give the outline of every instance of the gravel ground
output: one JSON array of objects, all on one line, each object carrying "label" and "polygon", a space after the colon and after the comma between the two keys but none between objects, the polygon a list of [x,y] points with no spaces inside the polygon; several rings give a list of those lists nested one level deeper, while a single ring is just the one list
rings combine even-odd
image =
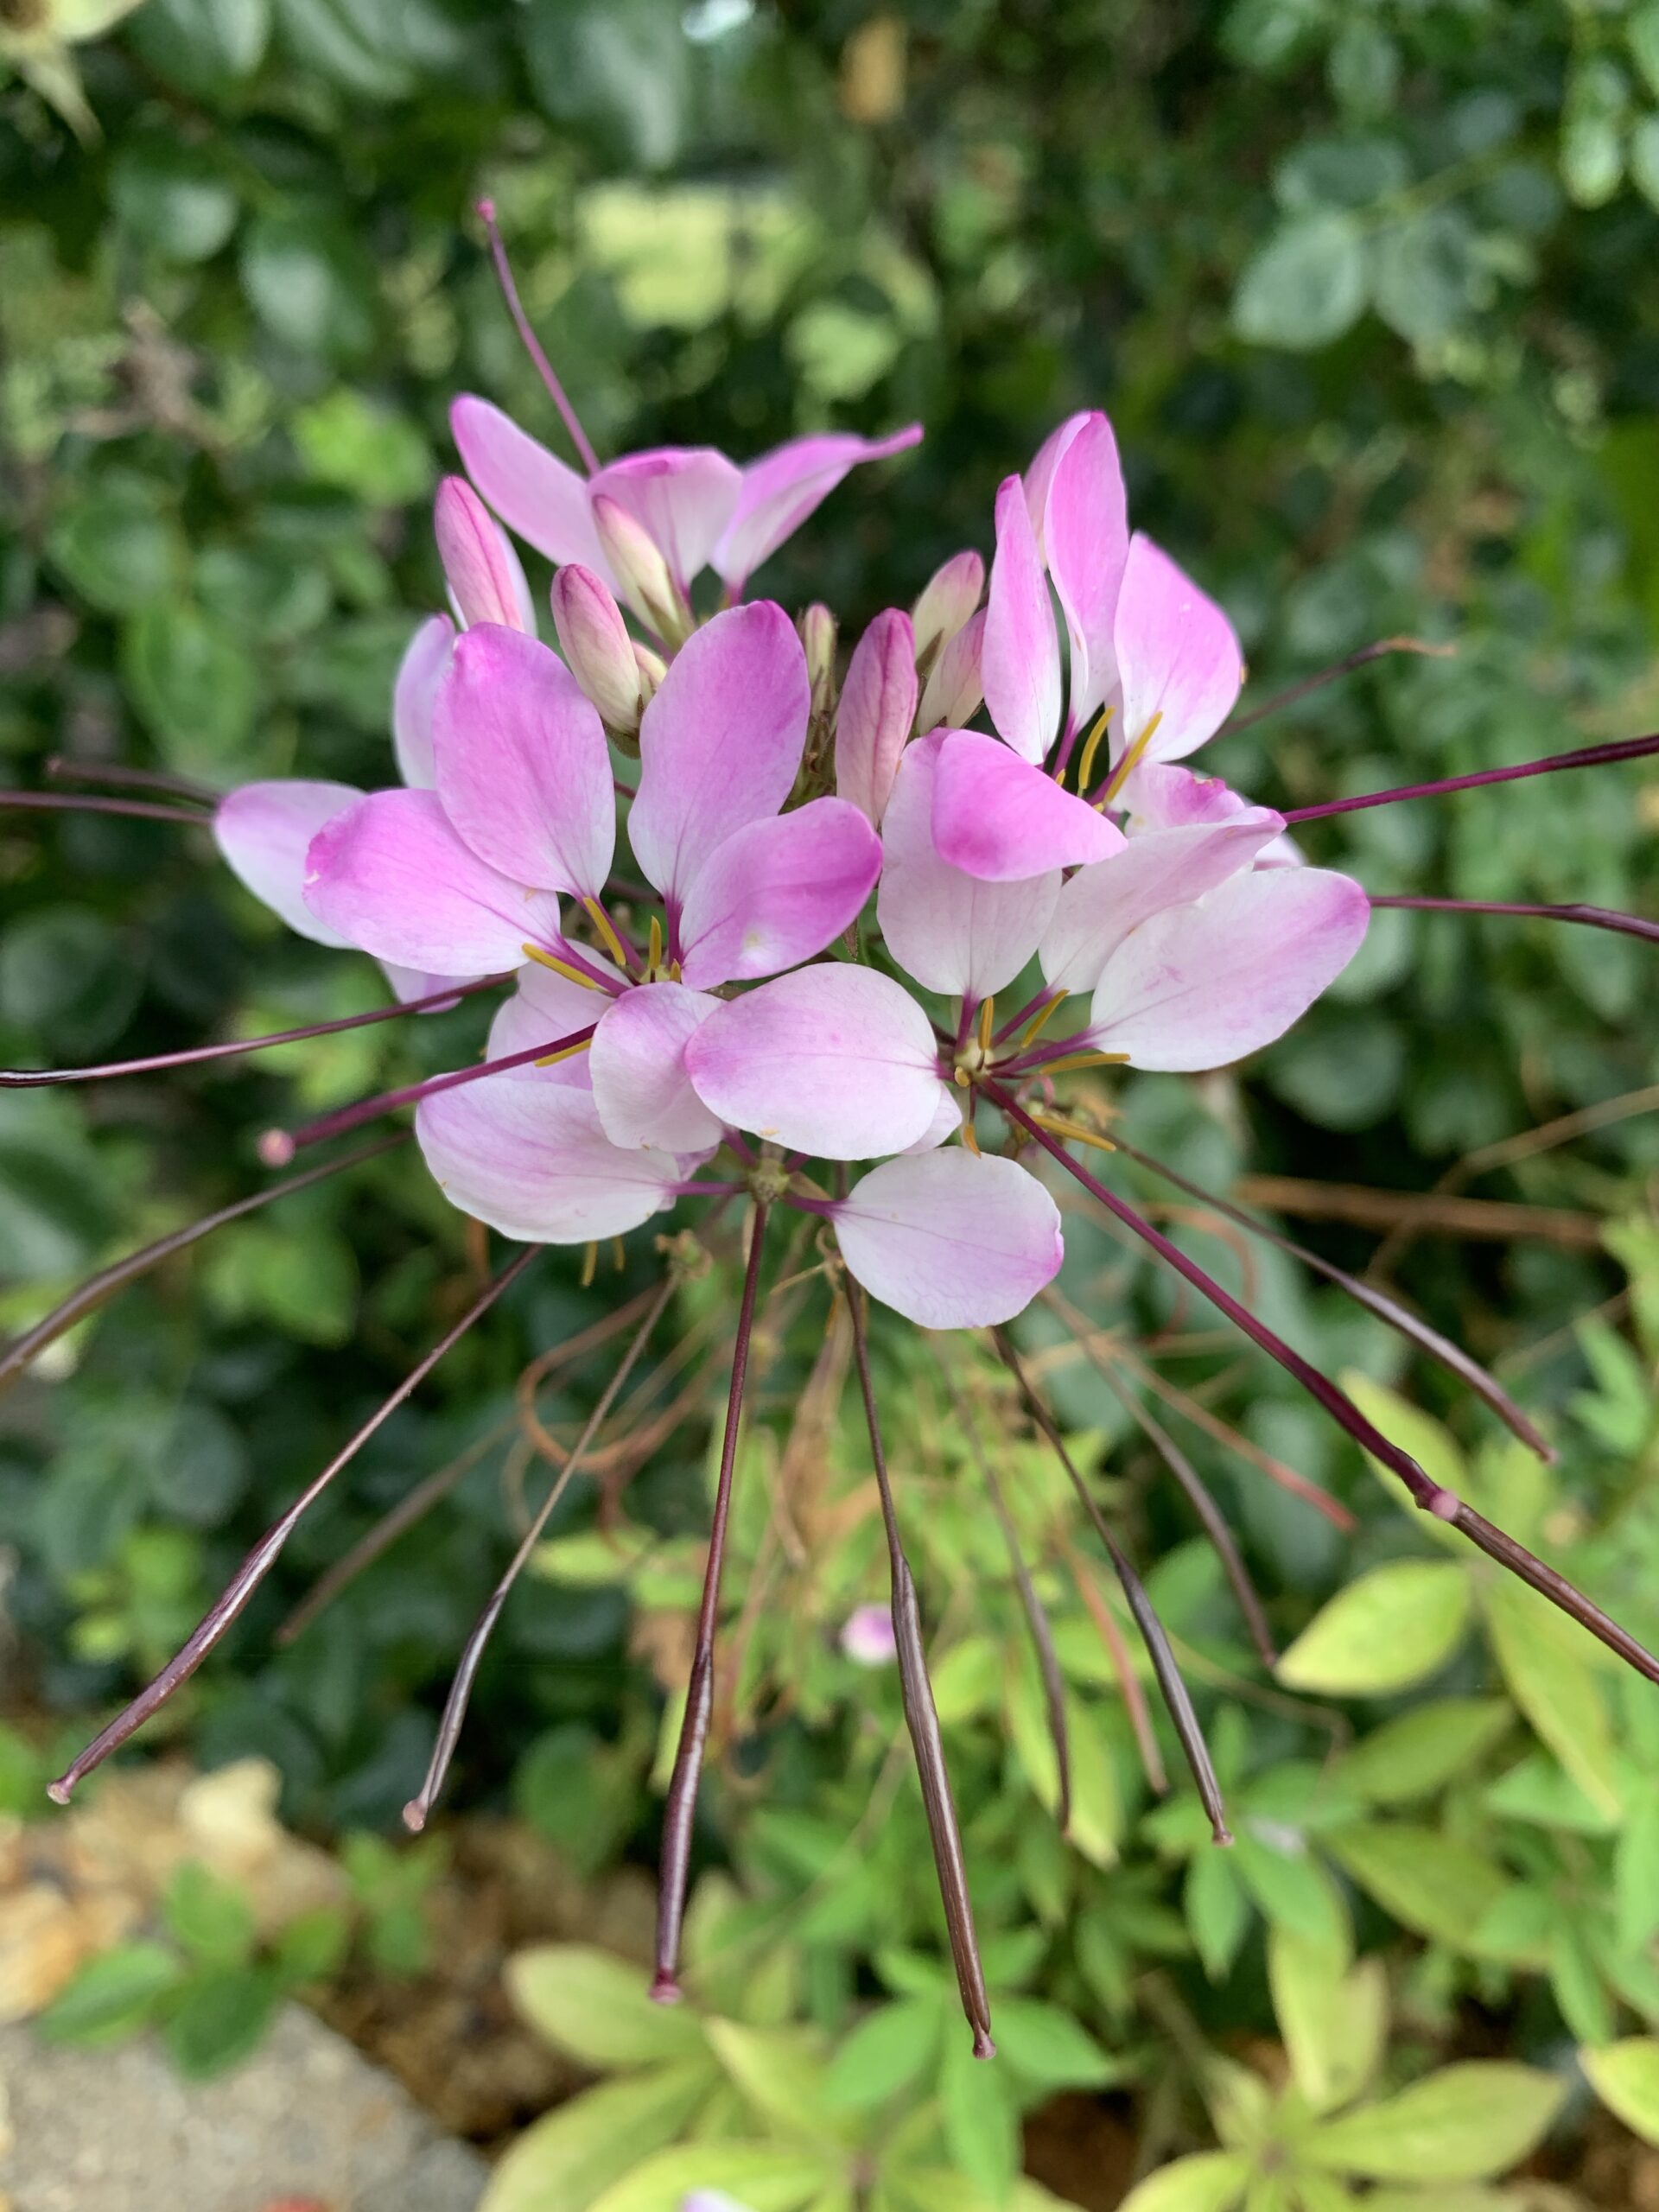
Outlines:
[{"label": "gravel ground", "polygon": [[318,2212],[474,2212],[486,2175],[486,2164],[470,2146],[440,2134],[402,2088],[311,2015],[290,2005],[257,2054],[230,2076],[204,2085],[182,2082],[149,2038],[95,2051],[44,2044],[26,2024],[0,2029],[0,2212],[271,2212],[279,2206]]}]

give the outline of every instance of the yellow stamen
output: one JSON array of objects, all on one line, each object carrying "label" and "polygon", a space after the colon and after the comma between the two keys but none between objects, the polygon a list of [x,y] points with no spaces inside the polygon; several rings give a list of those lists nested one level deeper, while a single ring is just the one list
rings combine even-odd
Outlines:
[{"label": "yellow stamen", "polygon": [[569,963],[531,943],[524,943],[521,949],[528,957],[572,982],[587,989],[597,991],[602,988],[597,982]]},{"label": "yellow stamen", "polygon": [[619,1274],[626,1269],[626,1251],[622,1236],[613,1236],[611,1241],[614,1269]]},{"label": "yellow stamen", "polygon": [[591,896],[583,898],[582,904],[592,920],[607,952],[619,966],[626,969],[629,964],[626,954],[616,930],[597,899]]},{"label": "yellow stamen", "polygon": [[645,976],[646,981],[656,980],[661,973],[664,947],[663,931],[660,919],[653,915],[650,920]]},{"label": "yellow stamen", "polygon": [[979,1011],[977,1036],[979,1047],[982,1054],[988,1057],[991,1043],[991,1036],[995,1011],[995,995],[985,998]]},{"label": "yellow stamen", "polygon": [[1109,1153],[1118,1149],[1112,1141],[1065,1117],[1030,1107],[1027,1110],[1031,1118],[1049,1132],[1069,1141],[1078,1142]]},{"label": "yellow stamen", "polygon": [[594,1279],[598,1253],[597,1243],[590,1242],[585,1246],[582,1269],[580,1280],[580,1287],[586,1288],[591,1286]]},{"label": "yellow stamen", "polygon": [[1025,1052],[1040,1033],[1061,1002],[1064,994],[1059,994],[1052,998],[1043,1006],[1027,1026],[1020,1041],[1019,1051]]},{"label": "yellow stamen", "polygon": [[536,1059],[532,1065],[538,1069],[550,1066],[588,1050],[591,1041],[589,1038]]},{"label": "yellow stamen", "polygon": [[1044,1064],[1038,1069],[1028,1071],[1050,1076],[1076,1070],[1124,1065],[1130,1057],[1127,1052],[1105,1052],[1091,1051],[1071,1055]]},{"label": "yellow stamen", "polygon": [[954,1071],[953,1078],[955,1084],[964,1090],[969,1087],[970,1079],[965,1069],[957,1066]]},{"label": "yellow stamen", "polygon": [[961,1124],[960,1132],[963,1142],[968,1150],[976,1157],[982,1157],[974,1124],[973,1115],[971,1109]]},{"label": "yellow stamen", "polygon": [[1110,804],[1145,753],[1163,717],[1160,710],[1154,713],[1141,734],[1128,749],[1114,771],[1096,805],[1103,808]]},{"label": "yellow stamen", "polygon": [[670,962],[668,969],[669,980],[677,983],[682,980],[683,971],[681,962],[677,959]]},{"label": "yellow stamen", "polygon": [[1078,790],[1085,794],[1089,788],[1095,760],[1116,710],[1114,707],[1109,706],[1103,710],[1088,735],[1081,758],[1078,774]]}]

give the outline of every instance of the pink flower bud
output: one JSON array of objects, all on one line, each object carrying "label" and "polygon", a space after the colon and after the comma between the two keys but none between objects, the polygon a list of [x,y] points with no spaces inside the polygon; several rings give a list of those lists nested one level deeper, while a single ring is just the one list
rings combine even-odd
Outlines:
[{"label": "pink flower bud", "polygon": [[592,513],[601,543],[625,602],[652,631],[674,645],[680,643],[691,627],[689,608],[676,587],[664,554],[642,524],[619,503],[603,493],[592,498]]},{"label": "pink flower bud", "polygon": [[861,637],[852,656],[838,709],[836,743],[836,789],[839,796],[859,807],[874,826],[879,827],[914,719],[918,693],[913,630],[909,616],[892,608],[877,615]]},{"label": "pink flower bud", "polygon": [[982,609],[973,614],[963,628],[944,645],[927,679],[917,725],[919,734],[938,727],[961,728],[977,709],[984,697],[980,663],[986,612]]},{"label": "pink flower bud", "polygon": [[859,1665],[874,1668],[894,1663],[897,1649],[896,1638],[889,1607],[878,1604],[865,1604],[855,1608],[843,1624],[838,1642],[844,1655]]},{"label": "pink flower bud", "polygon": [[561,650],[573,674],[607,726],[628,734],[637,729],[643,702],[641,678],[632,645],[615,601],[601,580],[586,567],[572,563],[560,567],[554,578],[550,595],[553,619]]},{"label": "pink flower bud", "polygon": [[522,566],[508,538],[465,479],[450,475],[441,483],[435,505],[435,533],[452,601],[463,627],[486,622],[500,625],[534,636],[536,629],[532,603]]},{"label": "pink flower bud", "polygon": [[830,610],[821,603],[812,603],[801,618],[799,627],[810,682],[812,710],[819,714],[827,713],[833,699],[833,684],[837,639],[837,624]]},{"label": "pink flower bud", "polygon": [[980,603],[985,576],[984,563],[978,552],[969,550],[958,554],[940,566],[915,602],[912,615],[918,663],[937,653],[961,632]]}]

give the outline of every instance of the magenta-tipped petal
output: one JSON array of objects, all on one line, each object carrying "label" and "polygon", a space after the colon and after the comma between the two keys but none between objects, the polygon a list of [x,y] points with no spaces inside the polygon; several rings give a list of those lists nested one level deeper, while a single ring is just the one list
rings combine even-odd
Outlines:
[{"label": "magenta-tipped petal", "polygon": [[690,880],[679,930],[684,981],[700,988],[775,975],[821,953],[854,922],[874,886],[881,867],[881,842],[861,810],[842,799],[824,798],[784,815],[746,825],[718,846]]},{"label": "magenta-tipped petal", "polygon": [[1179,760],[1196,750],[1218,730],[1236,703],[1243,677],[1243,655],[1236,633],[1224,612],[1145,533],[1136,532],[1131,540],[1115,613],[1114,642],[1122,707],[1113,725],[1111,745],[1114,760],[1135,746],[1158,717],[1141,758],[1153,762]]},{"label": "magenta-tipped petal", "polygon": [[1027,761],[1041,762],[1058,734],[1061,694],[1060,658],[1049,591],[1020,478],[1005,479],[995,504],[996,548],[991,569],[981,662],[985,702],[999,734]]},{"label": "magenta-tipped petal", "polygon": [[838,796],[859,808],[873,825],[880,827],[903,751],[910,735],[917,709],[916,636],[909,616],[891,608],[875,616],[854,650],[842,690],[836,728],[835,761]]},{"label": "magenta-tipped petal", "polygon": [[1047,490],[1041,535],[1046,561],[1066,623],[1071,645],[1069,723],[1080,729],[1111,695],[1116,683],[1115,618],[1129,546],[1126,497],[1116,439],[1103,413],[1085,416],[1056,458]]},{"label": "magenta-tipped petal", "polygon": [[850,433],[822,433],[792,441],[757,459],[743,469],[736,502],[713,551],[713,565],[729,588],[740,591],[750,575],[801,525],[855,465],[887,457],[918,443],[923,435],[921,424],[912,424],[883,439],[872,441]]},{"label": "magenta-tipped petal", "polygon": [[464,394],[451,404],[451,431],[472,481],[491,509],[508,528],[556,563],[579,561],[613,583],[594,525],[587,480],[521,429],[493,403]]},{"label": "magenta-tipped petal", "polygon": [[709,561],[738,502],[743,475],[734,463],[712,448],[658,449],[627,455],[600,470],[591,480],[592,496],[611,499],[642,526],[659,550],[678,589],[683,594]]},{"label": "magenta-tipped petal", "polygon": [[1124,849],[1124,833],[1101,813],[996,740],[974,732],[946,732],[937,754],[931,819],[934,846],[944,861],[982,881],[1014,882],[1059,868],[1102,861]]}]

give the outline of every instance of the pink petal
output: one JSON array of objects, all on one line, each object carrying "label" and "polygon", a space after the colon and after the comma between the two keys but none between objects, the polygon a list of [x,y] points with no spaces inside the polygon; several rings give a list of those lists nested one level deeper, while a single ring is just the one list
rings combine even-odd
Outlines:
[{"label": "pink petal", "polygon": [[227,794],[219,804],[213,817],[214,836],[226,861],[246,887],[300,936],[337,949],[354,942],[312,912],[304,896],[307,852],[317,830],[362,798],[358,790],[338,783],[298,779],[275,779],[248,784]]},{"label": "pink petal", "polygon": [[1202,775],[1184,766],[1159,761],[1145,761],[1133,771],[1122,791],[1122,802],[1128,809],[1130,836],[1201,825],[1214,825],[1264,813],[1231,789],[1220,778]]},{"label": "pink petal", "polygon": [[602,1015],[588,1055],[594,1099],[603,1127],[613,1143],[626,1147],[648,1146],[680,1154],[702,1153],[720,1144],[722,1125],[696,1096],[685,1067],[685,1048],[690,1039],[723,1002],[707,994],[666,982],[636,987],[612,1003]]},{"label": "pink petal", "polygon": [[[529,963],[518,970],[515,991],[501,1003],[492,1023],[485,1058],[508,1058],[575,1034],[601,1019],[612,1001],[536,963]],[[592,1087],[589,1052],[580,1052],[545,1068],[526,1067],[522,1072],[538,1080],[587,1090]],[[612,972],[610,963],[599,956],[592,956],[595,967]]]},{"label": "pink petal", "polygon": [[418,1108],[415,1129],[429,1168],[452,1205],[514,1238],[557,1243],[582,1243],[626,1233],[672,1203],[684,1166],[673,1154],[616,1147],[606,1137],[591,1094],[512,1071],[429,1096]]},{"label": "pink petal", "polygon": [[1010,475],[1000,488],[995,506],[996,548],[991,569],[982,658],[984,697],[999,734],[1027,760],[1041,762],[1058,734],[1061,699],[1060,659],[1048,589],[1020,478]]},{"label": "pink petal", "polygon": [[865,904],[880,871],[882,847],[863,814],[842,799],[823,798],[789,813],[748,824],[721,842],[692,878],[679,927],[684,982],[699,988],[772,975],[817,956],[851,925]]},{"label": "pink petal", "polygon": [[1068,718],[1072,728],[1080,729],[1111,693],[1116,678],[1113,626],[1129,543],[1126,497],[1115,437],[1104,415],[1096,413],[1085,417],[1057,459],[1047,493],[1042,536],[1047,564],[1065,618],[1071,645]]},{"label": "pink petal", "polygon": [[1281,1035],[1346,965],[1363,938],[1370,910],[1361,887],[1339,874],[1310,868],[1240,874],[1217,887],[1202,903],[1159,912],[1132,933],[1109,961],[1093,997],[1090,1039],[1103,1050],[1127,1052],[1136,1067],[1190,1072],[1230,1065]]},{"label": "pink petal", "polygon": [[450,475],[441,483],[435,505],[435,533],[453,607],[466,627],[482,623],[498,624],[534,636],[536,628],[533,604],[520,561],[503,530],[465,479]]},{"label": "pink petal", "polygon": [[567,667],[550,649],[511,629],[484,624],[459,639],[436,704],[435,731],[438,795],[454,829],[481,860],[519,884],[588,897],[601,892],[614,854],[615,805],[609,753],[601,717]]},{"label": "pink petal", "polygon": [[497,407],[480,398],[464,394],[451,404],[451,430],[468,474],[483,499],[505,525],[556,563],[578,560],[612,583],[593,523],[587,480],[519,428]]},{"label": "pink petal", "polygon": [[686,1065],[699,1097],[722,1122],[823,1159],[857,1159],[899,1150],[921,1135],[933,1120],[942,1087],[932,1029],[922,1010],[897,982],[873,969],[842,964],[822,964],[795,970],[719,1007],[686,1047]]},{"label": "pink petal", "polygon": [[750,575],[810,517],[855,464],[886,458],[918,443],[924,434],[920,424],[913,424],[884,439],[873,442],[847,432],[817,434],[785,443],[744,467],[737,501],[713,554],[714,566],[729,588],[740,592]]},{"label": "pink petal", "polygon": [[870,1294],[924,1328],[945,1329],[993,1325],[1011,1319],[1056,1275],[1064,1255],[1059,1213],[1046,1187],[1017,1162],[954,1147],[925,1154],[887,1160],[863,1178],[834,1211],[837,1238],[847,1268]]},{"label": "pink petal", "polygon": [[982,880],[1017,881],[1052,869],[1103,861],[1123,848],[1123,833],[1101,812],[1063,789],[1041,768],[1020,758],[995,739],[971,732],[945,732],[938,754],[931,819],[934,843],[941,859]]},{"label": "pink petal", "polygon": [[518,967],[525,942],[557,939],[559,925],[557,899],[545,891],[529,891],[487,866],[459,836],[434,792],[396,790],[364,798],[330,821],[311,841],[305,876],[305,902],[318,922],[378,957],[444,976],[462,976]]},{"label": "pink petal", "polygon": [[572,672],[607,725],[630,734],[637,730],[644,694],[635,647],[613,596],[599,577],[578,563],[568,563],[556,573],[550,590],[550,605],[560,648]]},{"label": "pink petal", "polygon": [[922,1135],[902,1150],[906,1156],[935,1150],[958,1134],[972,1103],[969,1094],[955,1086],[943,1086],[932,1120]]},{"label": "pink petal", "polygon": [[712,448],[664,448],[627,455],[598,472],[591,480],[591,494],[612,499],[644,527],[664,556],[682,594],[707,564],[738,503],[743,479],[736,465]]},{"label": "pink petal", "polygon": [[857,807],[878,827],[889,796],[900,755],[911,733],[918,701],[915,635],[909,617],[896,609],[876,615],[854,650],[840,698],[836,727],[835,759],[837,792]]},{"label": "pink petal", "polygon": [[649,881],[677,904],[702,862],[733,830],[778,813],[792,788],[803,752],[810,704],[805,652],[788,617],[772,602],[758,602],[717,614],[693,634],[674,659],[641,718],[639,787],[630,812],[629,834],[635,855]]},{"label": "pink petal", "polygon": [[1112,730],[1113,759],[1139,741],[1155,715],[1160,718],[1141,758],[1156,762],[1184,758],[1215,734],[1231,710],[1243,683],[1243,656],[1236,637],[1225,614],[1142,532],[1132,537],[1116,609],[1113,637],[1123,706]]},{"label": "pink petal", "polygon": [[[967,550],[951,557],[937,570],[916,601],[912,613],[918,660],[932,650],[941,650],[960,632],[978,607],[985,581],[984,562],[977,551]],[[944,718],[966,720],[966,716]]]},{"label": "pink petal", "polygon": [[1026,472],[1023,480],[1027,509],[1040,556],[1047,560],[1044,536],[1050,486],[1058,461],[1085,423],[1093,419],[1097,410],[1081,410],[1065,419],[1046,439]]},{"label": "pink petal", "polygon": [[918,730],[923,734],[941,727],[958,728],[968,722],[983,702],[982,651],[988,610],[980,609],[944,645],[925,683],[918,718]]},{"label": "pink petal", "polygon": [[[843,1624],[837,1641],[843,1654],[857,1665],[872,1668],[893,1664],[897,1655],[897,1642],[890,1605],[871,1603],[856,1606]],[[679,2212],[728,2212],[728,2207],[721,2207],[704,2191],[683,2202]]]},{"label": "pink petal", "polygon": [[[404,1004],[431,997],[446,987],[463,979],[437,975],[427,970],[406,967],[392,962],[381,962],[380,966],[396,999]],[[443,1004],[429,1009],[435,1013],[443,1012],[460,1001],[451,997]]]},{"label": "pink petal", "polygon": [[982,999],[1010,983],[1029,961],[1052,914],[1062,880],[1058,868],[1021,881],[984,882],[948,864],[937,854],[932,829],[937,767],[946,739],[936,734],[911,744],[903,756],[883,823],[884,865],[877,899],[878,918],[889,951],[909,975],[927,989]]},{"label": "pink petal", "polygon": [[1063,887],[1039,950],[1045,977],[1051,986],[1069,992],[1090,991],[1100,980],[1107,961],[1133,930],[1165,908],[1191,904],[1246,868],[1277,833],[1281,818],[1267,809],[1249,809],[1232,821],[1157,831],[1130,838],[1120,854],[1075,874]]},{"label": "pink petal", "polygon": [[404,652],[394,684],[392,717],[394,749],[402,781],[410,787],[431,787],[436,779],[433,757],[433,717],[438,688],[447,670],[456,627],[448,615],[433,615],[417,629]]}]

